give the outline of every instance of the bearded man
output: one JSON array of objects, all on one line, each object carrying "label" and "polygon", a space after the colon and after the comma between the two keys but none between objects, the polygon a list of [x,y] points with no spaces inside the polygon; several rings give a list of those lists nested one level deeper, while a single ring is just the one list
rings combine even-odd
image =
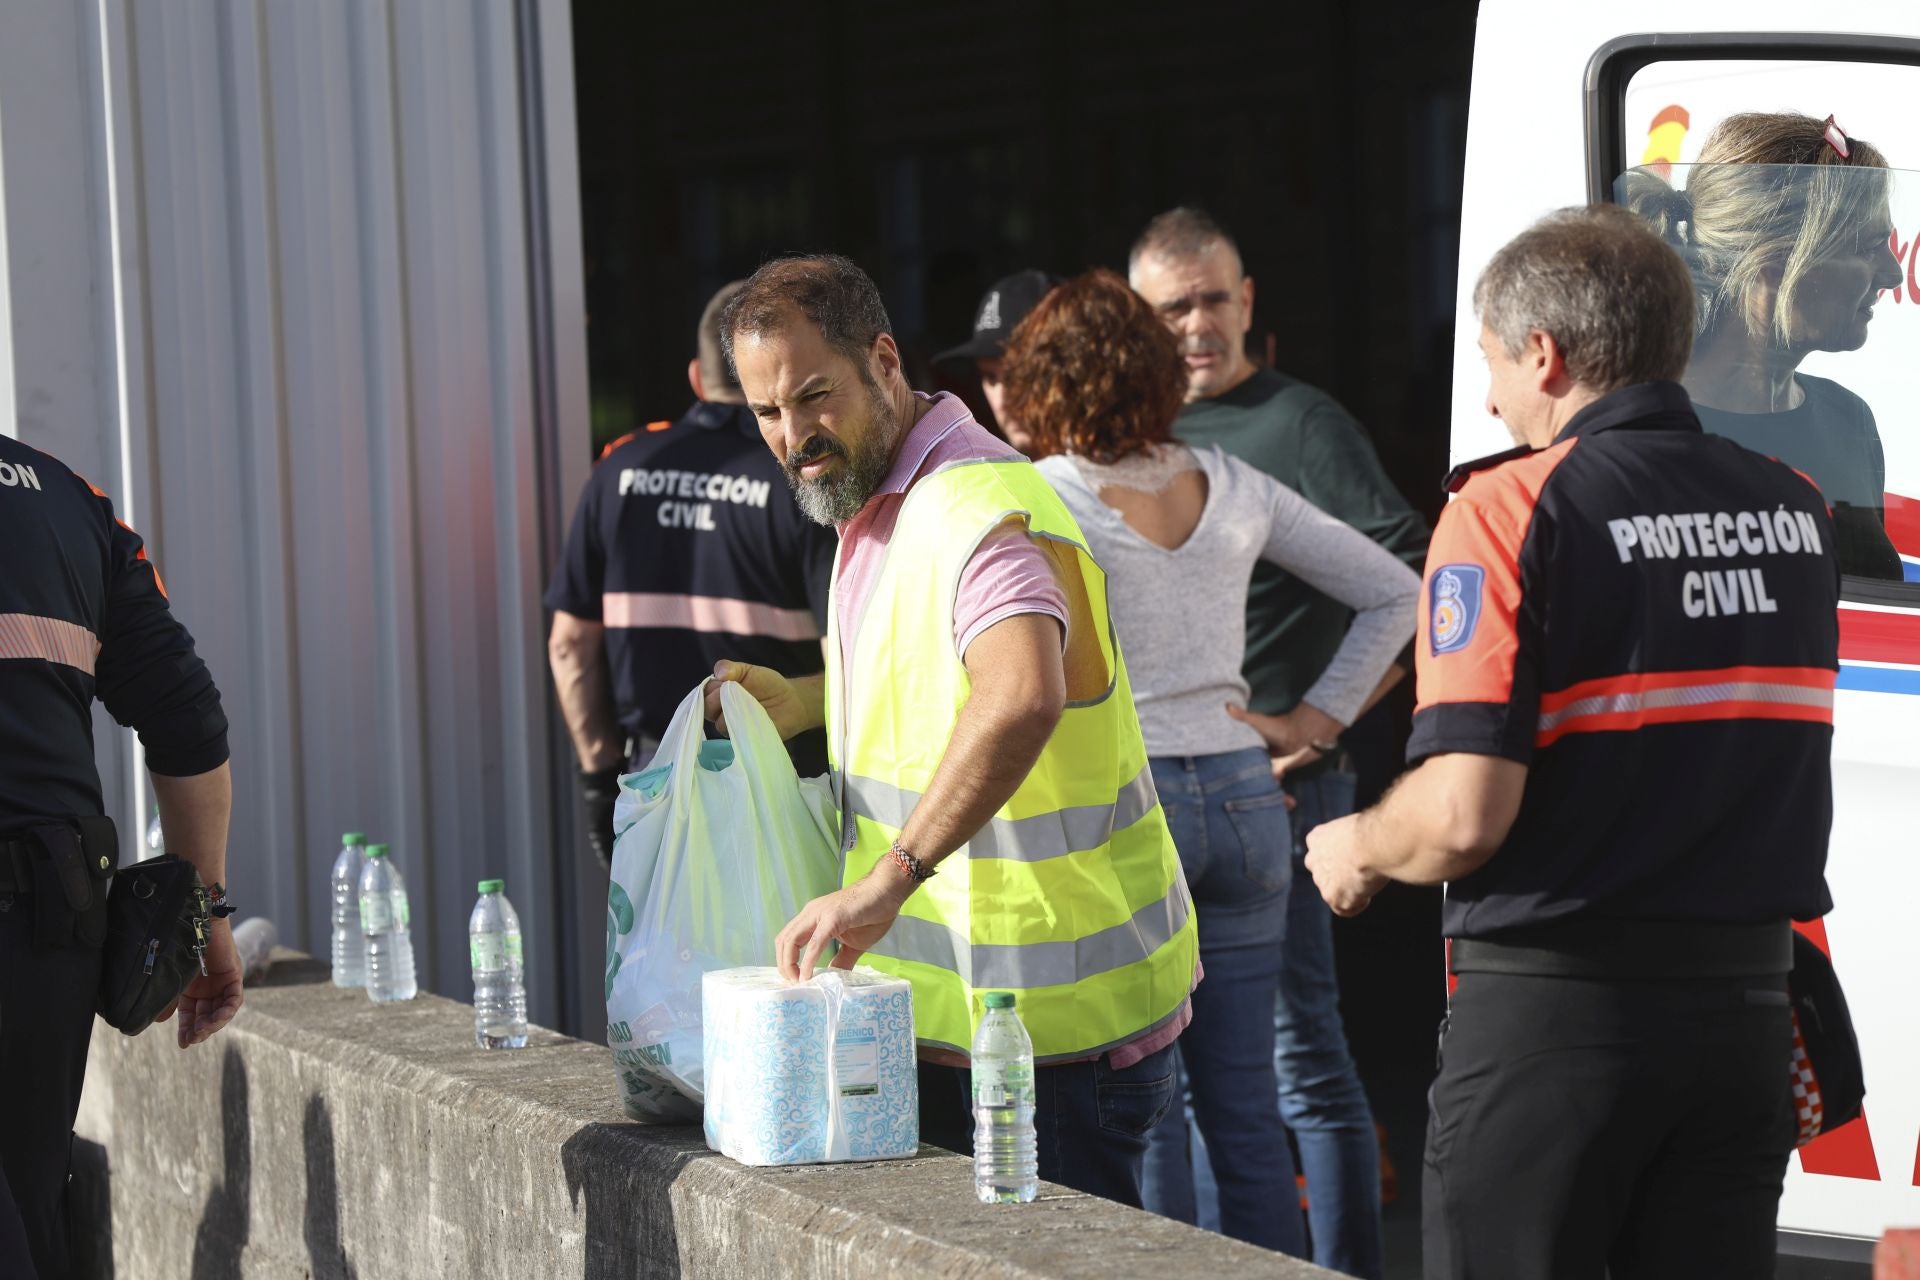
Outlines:
[{"label": "bearded man", "polygon": [[1153,784],[1128,682],[1108,617],[1106,583],[1074,521],[1041,474],[946,394],[930,398],[910,390],[877,288],[852,261],[827,255],[767,263],[727,306],[721,330],[746,401],[807,515],[840,531],[831,595],[825,676],[787,679],[763,667],[722,661],[715,676],[743,683],[786,737],[824,724],[842,816],[844,888],[808,904],[775,939],[778,968],[791,980],[807,978],[833,942],[841,968],[858,961],[911,981],[921,1062],[919,1103],[925,1140],[964,1153],[973,1146],[968,1050],[988,993],[1011,992],[1032,1038],[1039,1176],[1137,1207],[1147,1132],[1173,1097],[1172,1044],[1188,1021],[1197,956],[1191,901]]}]

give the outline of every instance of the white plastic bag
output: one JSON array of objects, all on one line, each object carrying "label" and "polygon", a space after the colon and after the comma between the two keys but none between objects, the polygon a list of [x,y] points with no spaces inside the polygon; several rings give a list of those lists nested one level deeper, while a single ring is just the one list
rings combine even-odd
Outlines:
[{"label": "white plastic bag", "polygon": [[916,1047],[909,982],[866,969],[821,971],[808,983],[787,984],[772,967],[754,967],[706,974],[704,981],[706,1092],[704,1127],[708,1147],[747,1165],[766,1165],[887,1159],[914,1156],[919,1144]]},{"label": "white plastic bag", "polygon": [[731,739],[704,740],[703,685],[687,695],[671,722],[649,769],[622,777],[614,814],[616,836],[609,889],[606,985],[609,1042],[627,1115],[658,1123],[695,1123],[704,1094],[701,1043],[702,975],[708,971],[771,963],[775,936],[807,901],[840,887],[837,822],[827,790],[817,781],[802,782],[765,710],[735,682],[721,684],[721,704]]}]

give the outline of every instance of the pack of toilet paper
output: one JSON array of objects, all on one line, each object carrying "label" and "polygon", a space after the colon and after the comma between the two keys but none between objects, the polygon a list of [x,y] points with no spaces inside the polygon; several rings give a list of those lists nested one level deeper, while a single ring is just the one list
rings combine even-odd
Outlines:
[{"label": "pack of toilet paper", "polygon": [[789,984],[770,966],[707,972],[702,984],[705,1080],[704,1132],[709,1147],[749,1166],[902,1158],[915,1154],[919,1144],[916,1049],[910,983],[867,970],[826,970],[807,983]]}]

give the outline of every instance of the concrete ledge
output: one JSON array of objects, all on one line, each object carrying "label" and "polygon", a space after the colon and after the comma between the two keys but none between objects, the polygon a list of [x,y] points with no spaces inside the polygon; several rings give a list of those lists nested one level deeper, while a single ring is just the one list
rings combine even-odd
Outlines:
[{"label": "concrete ledge", "polygon": [[1332,1272],[1051,1185],[1032,1206],[985,1206],[972,1199],[969,1162],[929,1146],[918,1159],[871,1164],[750,1169],[707,1151],[697,1129],[638,1126],[620,1116],[606,1049],[537,1029],[525,1051],[486,1053],[473,1048],[470,1008],[432,995],[383,1009],[330,985],[324,965],[286,952],[234,1024],[208,1045],[182,1053],[164,1027],[131,1040],[98,1023],[81,1119],[80,1195],[97,1204],[99,1271],[126,1277],[513,1277],[1088,1277],[1223,1275],[1309,1280]]}]

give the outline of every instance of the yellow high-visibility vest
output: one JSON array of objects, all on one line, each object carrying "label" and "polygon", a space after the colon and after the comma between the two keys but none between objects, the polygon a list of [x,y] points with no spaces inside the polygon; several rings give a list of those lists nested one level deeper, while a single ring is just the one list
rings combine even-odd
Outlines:
[{"label": "yellow high-visibility vest", "polygon": [[916,482],[905,497],[869,602],[854,621],[853,671],[843,671],[838,609],[830,609],[827,709],[830,756],[841,796],[845,884],[865,876],[897,837],[936,772],[969,693],[970,679],[953,642],[954,603],[961,571],[982,540],[1009,518],[1019,517],[1050,554],[1070,602],[1067,708],[1035,766],[1007,804],[908,899],[897,921],[864,962],[912,982],[917,1036],[923,1046],[968,1052],[988,990],[1014,991],[1039,1063],[1089,1057],[1165,1023],[1178,1013],[1191,988],[1198,948],[1191,900],[1154,786],[1124,664],[1110,623],[1105,580],[1072,516],[1039,472],[1025,461],[952,464]]}]

